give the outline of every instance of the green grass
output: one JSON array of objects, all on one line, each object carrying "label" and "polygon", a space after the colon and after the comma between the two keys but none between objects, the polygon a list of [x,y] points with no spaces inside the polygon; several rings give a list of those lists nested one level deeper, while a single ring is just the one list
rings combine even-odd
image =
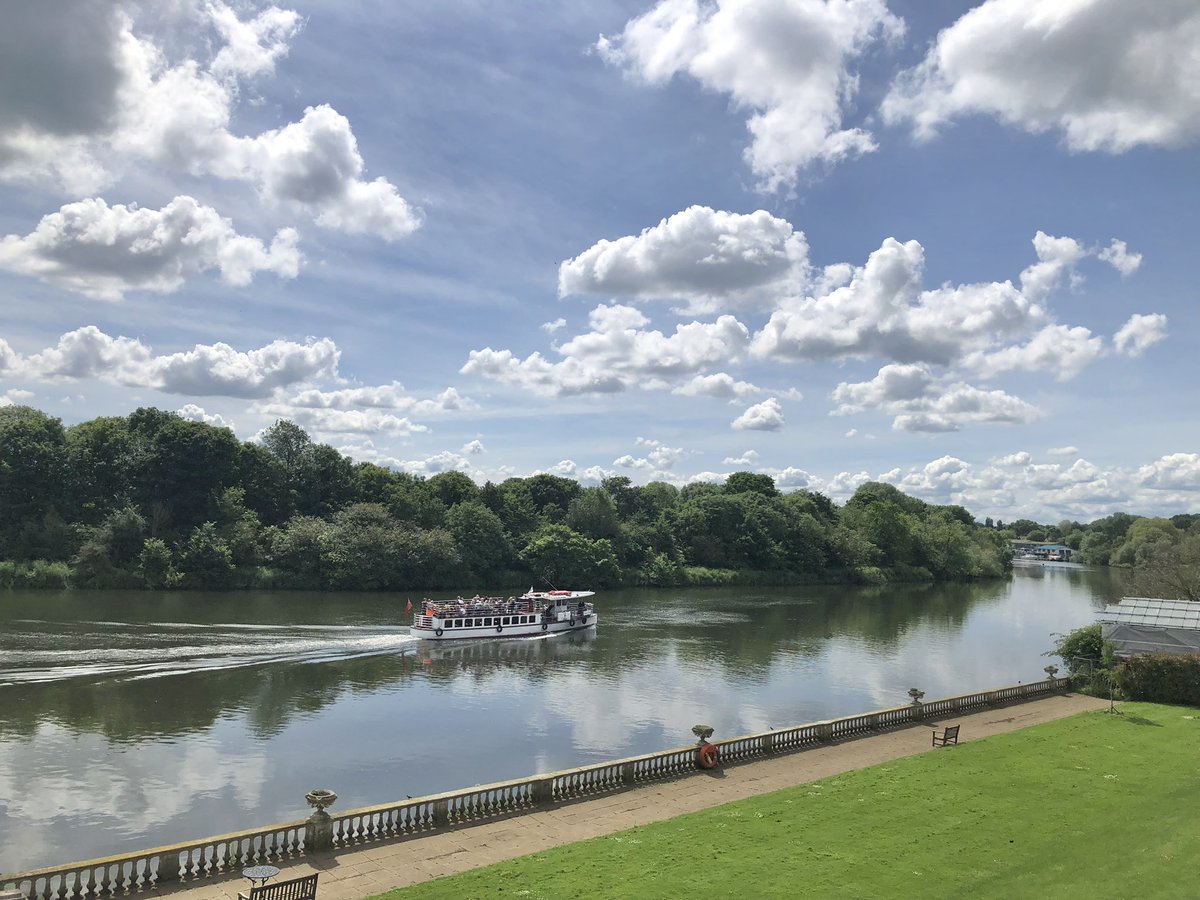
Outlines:
[{"label": "green grass", "polygon": [[1200,791],[1200,712],[1184,708],[1127,702],[1118,714],[1092,713],[1004,735],[952,747],[394,891],[382,896],[396,900],[427,898],[526,898],[530,900],[569,898],[816,897],[827,898],[1147,898],[1196,897],[1200,892],[1200,827],[1196,824]]}]

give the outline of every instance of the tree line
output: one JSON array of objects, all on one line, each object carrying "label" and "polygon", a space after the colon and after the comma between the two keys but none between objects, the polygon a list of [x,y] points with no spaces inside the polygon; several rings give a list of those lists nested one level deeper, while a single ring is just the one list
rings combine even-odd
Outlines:
[{"label": "tree line", "polygon": [[821,581],[958,580],[1001,576],[1012,564],[1005,533],[979,525],[962,506],[933,506],[883,483],[864,483],[842,507],[816,491],[781,492],[768,475],[737,471],[720,484],[697,483],[679,487],[659,481],[640,486],[619,475],[588,488],[568,478],[544,474],[479,485],[458,470],[423,477],[348,458],[289,421],[280,419],[254,442],[239,441],[232,431],[152,408],[68,426],[33,407],[0,407],[0,586],[223,589],[250,587],[349,590],[407,590],[549,582],[580,587]]},{"label": "tree line", "polygon": [[1075,521],[1063,521],[1055,525],[1041,525],[1031,520],[1021,519],[1009,524],[1006,529],[1017,539],[1060,542],[1075,551],[1074,559],[1085,564],[1133,569],[1127,588],[1132,594],[1200,602],[1200,514],[1179,514],[1169,518],[1140,516],[1118,512],[1085,525]]}]

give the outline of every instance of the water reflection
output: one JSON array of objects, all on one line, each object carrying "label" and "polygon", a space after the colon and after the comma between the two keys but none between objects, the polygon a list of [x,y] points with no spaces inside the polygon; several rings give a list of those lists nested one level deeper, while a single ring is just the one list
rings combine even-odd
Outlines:
[{"label": "water reflection", "polygon": [[621,591],[598,597],[600,627],[570,636],[478,642],[420,643],[399,624],[404,597],[360,595],[6,595],[0,599],[0,869],[8,871],[135,848],[303,816],[303,792],[320,785],[336,789],[343,809],[688,743],[692,724],[708,721],[724,737],[906,702],[905,689],[917,684],[933,697],[1039,677],[1055,633],[1087,623],[1113,590],[1111,575],[1072,568],[1019,569],[1009,581],[965,585],[743,590]]}]

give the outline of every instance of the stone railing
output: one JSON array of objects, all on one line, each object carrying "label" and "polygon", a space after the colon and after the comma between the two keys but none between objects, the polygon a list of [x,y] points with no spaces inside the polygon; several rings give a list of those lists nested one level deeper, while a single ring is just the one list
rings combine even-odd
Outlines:
[{"label": "stone railing", "polygon": [[[248,865],[299,858],[310,853],[348,848],[382,840],[415,836],[450,827],[460,827],[686,774],[699,770],[697,745],[690,746],[333,814],[318,811],[310,818],[142,851],[0,876],[0,890],[17,890],[28,900],[62,900],[132,894],[177,882],[192,883],[233,874]],[[1042,681],[897,707],[714,742],[724,763],[737,763],[874,733],[883,730],[1068,690],[1069,678],[1052,678]]]}]

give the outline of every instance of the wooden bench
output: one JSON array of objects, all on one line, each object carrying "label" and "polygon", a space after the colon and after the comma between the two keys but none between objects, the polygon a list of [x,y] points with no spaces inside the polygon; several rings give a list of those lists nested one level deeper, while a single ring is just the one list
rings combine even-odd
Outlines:
[{"label": "wooden bench", "polygon": [[253,887],[248,894],[238,893],[239,900],[315,900],[319,873],[294,879]]},{"label": "wooden bench", "polygon": [[942,732],[934,731],[932,737],[932,747],[944,746],[958,743],[959,725],[947,726]]}]

